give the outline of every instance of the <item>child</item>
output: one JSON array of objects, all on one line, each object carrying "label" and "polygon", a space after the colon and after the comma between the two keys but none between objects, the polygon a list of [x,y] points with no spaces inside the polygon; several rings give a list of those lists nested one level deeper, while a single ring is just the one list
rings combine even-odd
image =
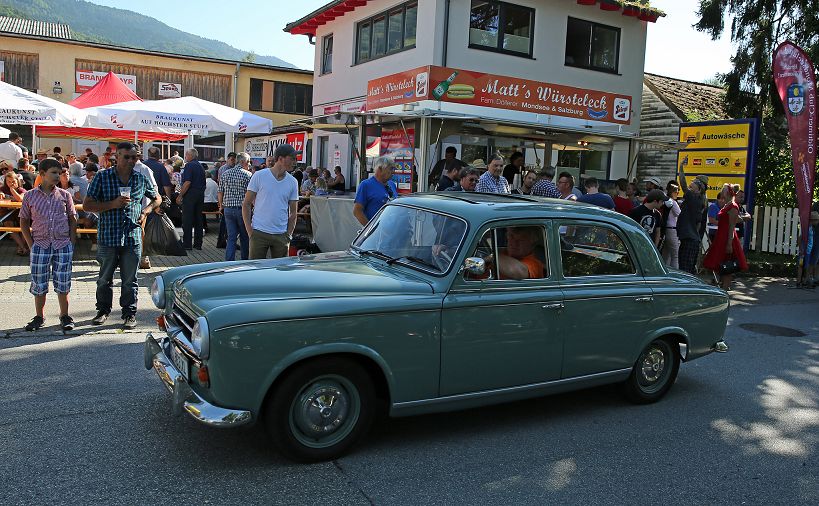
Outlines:
[{"label": "child", "polygon": [[54,288],[57,294],[60,308],[60,324],[63,331],[74,330],[74,321],[68,313],[68,296],[71,284],[73,247],[76,242],[77,214],[70,192],[59,187],[61,168],[60,162],[52,158],[41,161],[38,168],[42,183],[24,195],[21,209],[19,214],[22,234],[31,251],[30,262],[32,281],[30,291],[34,295],[36,315],[26,326],[24,330],[33,331],[40,329],[44,324],[44,309],[48,287],[49,276],[53,280]]}]

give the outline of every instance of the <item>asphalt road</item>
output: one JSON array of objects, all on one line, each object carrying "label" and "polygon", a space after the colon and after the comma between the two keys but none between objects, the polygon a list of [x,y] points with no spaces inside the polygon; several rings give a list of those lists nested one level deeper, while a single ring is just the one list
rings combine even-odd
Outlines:
[{"label": "asphalt road", "polygon": [[[117,333],[0,339],[0,504],[237,504],[639,504],[819,504],[819,326],[817,297],[795,301],[774,297],[770,301],[734,306],[727,336],[732,351],[683,364],[676,384],[665,400],[650,406],[632,406],[621,399],[616,388],[608,387],[470,411],[380,421],[358,451],[335,462],[306,466],[290,464],[275,454],[260,427],[218,431],[169,414],[170,397],[153,374],[142,367],[142,334]],[[777,324],[806,335],[777,336],[740,326],[749,323]]]}]

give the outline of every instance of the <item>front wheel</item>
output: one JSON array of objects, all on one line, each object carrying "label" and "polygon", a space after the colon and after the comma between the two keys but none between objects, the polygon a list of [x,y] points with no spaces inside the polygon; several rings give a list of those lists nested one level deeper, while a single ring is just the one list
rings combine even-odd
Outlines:
[{"label": "front wheel", "polygon": [[373,418],[375,394],[371,379],[363,369],[351,361],[335,358],[326,358],[306,363],[293,371],[278,385],[266,407],[265,424],[275,446],[287,458],[301,462],[315,462],[335,459],[347,452],[368,430]]},{"label": "front wheel", "polygon": [[642,352],[634,365],[630,376],[623,384],[624,394],[630,401],[639,404],[646,404],[658,401],[666,394],[673,384],[677,376],[680,362],[680,357],[675,345],[664,339],[657,339],[649,344]]}]

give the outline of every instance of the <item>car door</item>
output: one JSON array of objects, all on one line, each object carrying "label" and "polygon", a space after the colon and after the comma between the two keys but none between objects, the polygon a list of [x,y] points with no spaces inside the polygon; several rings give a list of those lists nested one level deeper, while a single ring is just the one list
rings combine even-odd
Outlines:
[{"label": "car door", "polygon": [[536,221],[499,223],[479,231],[476,241],[467,250],[467,256],[503,255],[506,233],[511,225],[533,227],[535,237],[539,234],[541,238],[534,253],[544,266],[543,279],[499,279],[497,268],[491,267],[487,279],[477,279],[466,272],[460,273],[443,302],[442,321],[440,395],[445,396],[523,385],[559,379],[562,359],[562,333],[559,328],[562,294],[554,272],[554,265],[550,255],[547,241],[549,224],[542,220]]},{"label": "car door", "polygon": [[558,276],[564,299],[563,319],[564,343],[563,378],[568,378],[633,367],[634,351],[648,331],[653,318],[652,291],[645,281],[625,235],[615,225],[599,222],[561,220],[554,226],[555,242],[561,247],[553,255],[559,261]]}]

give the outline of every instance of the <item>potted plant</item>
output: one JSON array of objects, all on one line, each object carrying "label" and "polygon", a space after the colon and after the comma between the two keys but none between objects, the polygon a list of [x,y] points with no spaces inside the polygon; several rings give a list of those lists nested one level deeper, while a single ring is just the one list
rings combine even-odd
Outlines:
[{"label": "potted plant", "polygon": [[600,9],[606,11],[616,11],[621,9],[622,5],[620,0],[600,0]]},{"label": "potted plant", "polygon": [[625,3],[623,6],[623,11],[622,13],[624,16],[637,17],[640,15],[641,10],[639,4],[633,3]]}]

